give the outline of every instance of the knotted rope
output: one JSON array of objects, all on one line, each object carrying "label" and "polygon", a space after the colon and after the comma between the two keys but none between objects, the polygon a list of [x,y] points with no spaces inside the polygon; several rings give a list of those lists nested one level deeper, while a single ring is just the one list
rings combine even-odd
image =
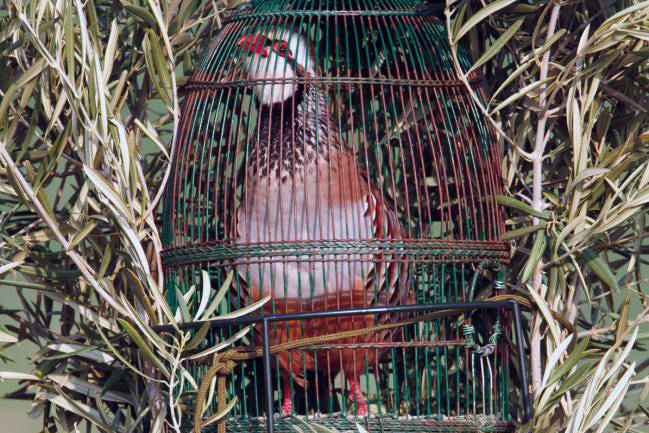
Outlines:
[{"label": "knotted rope", "polygon": [[[194,416],[194,431],[200,433],[201,429],[201,417],[205,403],[206,396],[214,377],[218,375],[217,382],[217,416],[208,420],[207,424],[216,421],[220,418],[224,418],[227,413],[226,408],[226,376],[233,371],[236,366],[234,359],[238,353],[234,350],[231,350],[215,355],[212,365],[208,370],[199,388],[197,398]],[[218,433],[225,433],[226,423],[222,421],[218,423],[217,430]],[[236,403],[238,397],[235,396],[232,404]]]},{"label": "knotted rope", "polygon": [[[236,396],[227,409],[226,399],[227,397],[226,376],[233,371],[238,361],[249,360],[263,356],[263,348],[259,347],[252,351],[242,352],[236,349],[231,349],[214,356],[212,364],[208,370],[199,388],[195,407],[193,427],[194,433],[201,433],[201,428],[214,422],[218,422],[217,433],[225,433],[226,425],[226,416],[237,400]],[[270,353],[272,354],[315,344],[320,344],[342,339],[372,334],[382,331],[394,329],[424,321],[428,321],[445,317],[462,312],[475,309],[468,307],[457,308],[437,311],[398,322],[384,324],[353,330],[300,339],[271,346]],[[202,416],[208,391],[215,376],[217,376],[217,404],[218,410],[217,414],[206,421],[202,423]],[[532,303],[526,298],[518,295],[506,294],[490,297],[484,301],[489,302],[512,300],[529,309],[533,307]],[[559,314],[553,311],[552,316],[571,332],[575,332],[574,326]],[[492,335],[494,342],[498,335]]]}]

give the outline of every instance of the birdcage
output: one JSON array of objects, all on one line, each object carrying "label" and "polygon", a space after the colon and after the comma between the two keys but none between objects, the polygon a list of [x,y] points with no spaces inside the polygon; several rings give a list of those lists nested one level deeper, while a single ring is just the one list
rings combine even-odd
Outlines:
[{"label": "birdcage", "polygon": [[[291,431],[305,419],[346,431],[359,422],[369,431],[512,431],[510,399],[512,374],[525,375],[524,368],[510,366],[512,303],[479,301],[503,292],[510,247],[499,239],[504,229],[503,214],[495,199],[501,188],[499,156],[493,131],[455,71],[445,28],[435,8],[415,0],[252,1],[227,18],[186,85],[178,143],[164,205],[164,253],[165,289],[173,306],[183,294],[194,312],[199,308],[198,289],[208,277],[212,288],[227,290],[216,310],[222,315],[253,305],[263,305],[247,316],[215,322],[200,348],[212,347],[250,329],[235,345],[243,352],[264,347],[264,357],[238,363],[227,379],[228,398],[239,397],[228,417],[228,431]],[[271,355],[270,347],[297,340],[303,344]],[[478,76],[468,75],[472,88],[482,97]],[[193,368],[198,382],[204,376],[206,364]],[[312,339],[344,331],[344,338]],[[468,69],[467,59],[460,51],[459,62]]]}]

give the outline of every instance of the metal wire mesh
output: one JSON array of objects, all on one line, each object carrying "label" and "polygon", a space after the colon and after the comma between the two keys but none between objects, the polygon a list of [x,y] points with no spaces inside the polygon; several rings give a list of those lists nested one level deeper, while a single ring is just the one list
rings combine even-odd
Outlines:
[{"label": "metal wire mesh", "polygon": [[[225,313],[272,294],[262,313],[422,303],[471,301],[469,288],[476,275],[479,289],[499,292],[477,267],[481,264],[506,265],[510,247],[498,239],[505,226],[494,196],[500,191],[499,160],[492,131],[453,72],[444,26],[420,2],[408,0],[286,1],[253,1],[225,22],[187,85],[178,147],[164,205],[164,226],[166,291],[172,302],[200,281],[201,270],[207,271],[218,288],[234,269],[230,298],[225,298],[217,311]],[[492,354],[482,357],[465,348],[461,325],[473,321],[480,341],[486,341],[490,328],[501,316],[484,314],[423,323],[402,330],[291,351],[274,359],[276,409],[291,399],[292,413],[313,416],[358,414],[359,400],[346,396],[355,380],[368,402],[370,419],[381,419],[383,431],[390,431],[388,419],[401,416],[421,416],[451,428],[454,422],[482,425],[484,419],[508,421],[508,347],[501,341]],[[231,393],[241,398],[230,423],[231,431],[255,431],[253,419],[264,415],[262,370],[258,361],[239,364],[229,383]],[[387,314],[273,324],[271,343],[398,320],[401,315]],[[229,326],[209,334],[204,346],[215,345],[241,329]],[[245,343],[260,346],[259,330],[254,328]],[[205,369],[197,366],[198,379]]]},{"label": "metal wire mesh", "polygon": [[[485,418],[481,419],[460,421],[422,419],[402,420],[384,419],[369,419],[361,424],[368,432],[397,433],[409,432],[416,433],[439,433],[446,432],[465,433],[486,432],[514,432],[515,428],[509,423]],[[342,418],[337,419],[318,419],[316,424],[335,429],[339,431],[357,431],[356,425],[357,421],[352,421]],[[252,420],[241,420],[227,430],[232,433],[261,431],[265,430],[265,421],[254,419]],[[296,433],[295,426],[302,426],[302,431],[307,431],[306,427],[297,420],[289,418],[276,420],[275,431],[279,433]],[[216,431],[211,429],[207,431]]]}]

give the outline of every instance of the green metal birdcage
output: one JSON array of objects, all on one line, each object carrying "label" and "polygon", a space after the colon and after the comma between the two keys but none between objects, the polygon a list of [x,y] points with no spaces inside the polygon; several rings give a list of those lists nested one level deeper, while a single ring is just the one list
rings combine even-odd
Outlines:
[{"label": "green metal birdcage", "polygon": [[[216,310],[221,315],[269,298],[252,316],[269,318],[269,314],[376,308],[357,315],[304,316],[301,320],[273,320],[265,341],[259,323],[237,344],[242,350],[413,318],[414,310],[398,309],[406,305],[456,305],[475,301],[479,291],[484,296],[502,294],[510,247],[499,239],[504,230],[503,213],[495,201],[501,189],[500,160],[493,130],[455,73],[445,27],[433,7],[415,0],[265,0],[246,3],[224,22],[185,88],[180,134],[164,205],[164,253],[165,289],[172,305],[208,274],[212,287],[230,287]],[[360,421],[370,431],[511,431],[509,317],[504,308],[476,309],[412,324],[393,330],[306,345],[266,359],[273,377],[260,359],[238,363],[227,379],[228,394],[239,400],[228,416],[228,431],[260,431],[271,427],[276,431],[292,431],[305,418],[346,431]],[[206,335],[203,350],[231,338],[248,325],[233,321],[215,327]],[[468,78],[478,95],[483,95],[477,75]],[[194,375],[199,382],[208,366],[197,364]],[[189,305],[196,310],[200,302],[194,294]],[[284,414],[273,421],[268,408]],[[467,58],[460,53],[462,67],[469,69]]]}]

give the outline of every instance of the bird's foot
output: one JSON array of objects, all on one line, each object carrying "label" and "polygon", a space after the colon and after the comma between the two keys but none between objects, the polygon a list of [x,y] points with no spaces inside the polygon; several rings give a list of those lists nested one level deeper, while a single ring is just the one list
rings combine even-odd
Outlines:
[{"label": "bird's foot", "polygon": [[[366,417],[369,413],[367,401],[362,393],[360,388],[360,384],[358,380],[351,380],[350,383],[350,392],[348,397],[352,402],[352,413],[356,407],[356,415],[360,417]],[[354,407],[354,401],[356,404]]]}]

